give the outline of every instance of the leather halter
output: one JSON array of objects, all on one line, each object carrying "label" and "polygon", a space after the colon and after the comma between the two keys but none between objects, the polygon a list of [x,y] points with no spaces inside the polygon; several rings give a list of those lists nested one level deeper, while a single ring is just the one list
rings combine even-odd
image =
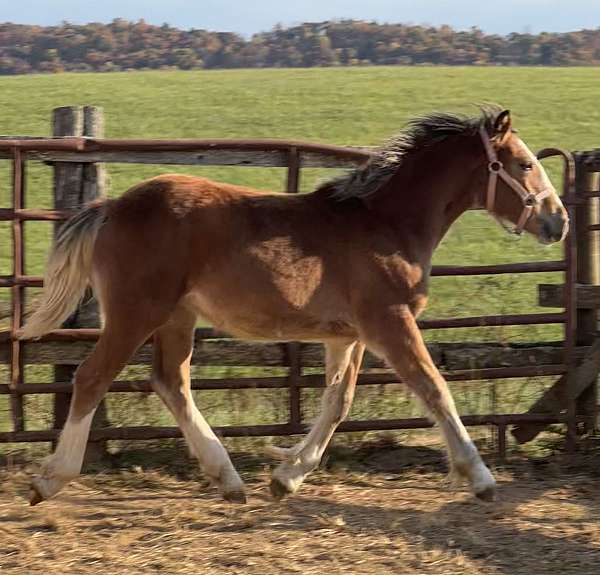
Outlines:
[{"label": "leather halter", "polygon": [[488,167],[489,175],[486,200],[486,210],[494,215],[495,200],[498,178],[500,178],[518,195],[522,202],[523,206],[523,210],[512,233],[520,235],[528,221],[533,214],[534,207],[551,194],[552,190],[547,188],[535,194],[528,191],[513,177],[505,170],[503,164],[499,161],[495,150],[492,145],[488,134],[483,124],[480,128],[480,134],[488,159]]}]

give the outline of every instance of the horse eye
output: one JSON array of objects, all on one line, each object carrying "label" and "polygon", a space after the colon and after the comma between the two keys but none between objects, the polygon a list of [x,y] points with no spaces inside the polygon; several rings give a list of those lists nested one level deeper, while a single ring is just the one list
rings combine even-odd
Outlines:
[{"label": "horse eye", "polygon": [[533,165],[531,162],[527,162],[525,163],[521,163],[520,166],[523,171],[530,171],[533,169]]}]

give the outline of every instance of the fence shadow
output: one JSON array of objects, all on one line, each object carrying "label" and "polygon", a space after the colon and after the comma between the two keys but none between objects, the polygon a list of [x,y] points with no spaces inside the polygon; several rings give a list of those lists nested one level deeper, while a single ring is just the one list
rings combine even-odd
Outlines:
[{"label": "fence shadow", "polygon": [[[336,480],[343,480],[343,473],[392,473],[400,476],[405,473],[422,471],[447,473],[446,456],[441,448],[422,446],[408,446],[383,440],[384,441],[372,441],[354,445],[339,445],[329,448],[325,454],[320,466],[320,471],[336,473]],[[165,475],[184,480],[195,479],[199,474],[197,462],[189,453],[182,439],[174,440],[163,440],[155,444],[130,447],[110,456],[103,462],[84,465],[84,473],[120,471],[128,469],[141,469],[147,471],[159,471]],[[256,451],[232,451],[230,455],[235,467],[251,480],[252,474],[262,472],[278,463],[265,454],[263,446],[257,446]]]}]

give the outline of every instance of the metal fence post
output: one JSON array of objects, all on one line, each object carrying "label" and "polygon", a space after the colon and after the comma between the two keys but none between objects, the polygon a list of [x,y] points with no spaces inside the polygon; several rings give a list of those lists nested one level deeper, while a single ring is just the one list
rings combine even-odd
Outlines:
[{"label": "metal fence post", "polygon": [[[600,223],[599,197],[590,197],[590,193],[598,191],[598,173],[588,170],[583,158],[580,156],[576,158],[576,196],[577,200],[576,215],[577,225],[576,229],[577,241],[577,285],[600,285],[600,250],[599,237],[600,232],[591,230],[590,226]],[[598,332],[598,309],[577,309],[577,328],[576,345],[588,346],[593,344]],[[593,382],[577,399],[577,412],[585,416],[585,427],[587,432],[596,430],[597,392],[597,383]]]}]

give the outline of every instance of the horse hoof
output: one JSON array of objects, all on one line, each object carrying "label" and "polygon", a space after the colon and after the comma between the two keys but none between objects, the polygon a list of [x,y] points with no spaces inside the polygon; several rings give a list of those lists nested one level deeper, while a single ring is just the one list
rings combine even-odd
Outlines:
[{"label": "horse hoof", "polygon": [[280,500],[293,493],[283,482],[276,478],[272,478],[270,485],[270,491],[272,495],[276,500]]},{"label": "horse hoof", "polygon": [[33,483],[30,485],[29,496],[29,502],[30,506],[34,506],[44,501],[44,498]]},{"label": "horse hoof", "polygon": [[475,493],[475,496],[479,499],[486,502],[493,502],[496,498],[496,491],[495,486],[491,486],[486,488],[481,491]]},{"label": "horse hoof", "polygon": [[223,493],[223,499],[228,502],[232,503],[241,504],[247,504],[247,499],[244,491],[232,491],[230,492]]}]

